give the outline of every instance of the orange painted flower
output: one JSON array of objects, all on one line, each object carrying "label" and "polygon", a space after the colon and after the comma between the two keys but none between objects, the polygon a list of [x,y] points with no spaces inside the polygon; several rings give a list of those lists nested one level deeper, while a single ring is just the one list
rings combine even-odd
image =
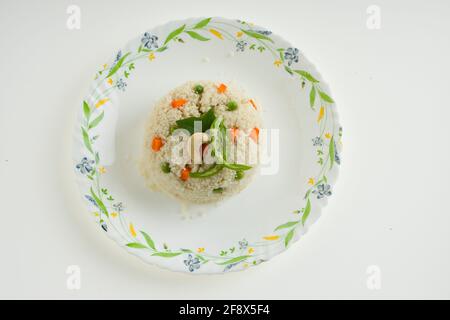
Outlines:
[{"label": "orange painted flower", "polygon": [[209,29],[209,30],[213,35],[222,40],[223,40],[223,35],[218,31],[214,29]]},{"label": "orange painted flower", "polygon": [[269,236],[264,236],[263,238],[264,240],[273,241],[279,239],[279,236],[277,235],[273,235]]},{"label": "orange painted flower", "polygon": [[108,78],[107,82],[110,86],[111,85],[113,84],[113,80],[110,78]]},{"label": "orange painted flower", "polygon": [[103,99],[102,99],[98,101],[95,105],[96,108],[99,108],[100,107],[109,101],[109,99],[107,98]]},{"label": "orange painted flower", "polygon": [[129,228],[130,232],[133,237],[136,237],[137,235],[137,234],[132,223],[130,223]]},{"label": "orange painted flower", "polygon": [[275,66],[278,67],[281,65],[282,65],[282,61],[280,60],[275,60],[274,63]]}]

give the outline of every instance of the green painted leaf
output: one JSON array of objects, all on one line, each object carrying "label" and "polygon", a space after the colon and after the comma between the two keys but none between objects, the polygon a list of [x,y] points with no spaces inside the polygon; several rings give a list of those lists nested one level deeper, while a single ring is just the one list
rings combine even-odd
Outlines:
[{"label": "green painted leaf", "polygon": [[287,247],[292,239],[294,235],[295,229],[296,228],[294,228],[290,230],[287,234],[285,238],[285,247]]},{"label": "green painted leaf", "polygon": [[334,103],[334,100],[324,92],[319,90],[319,94],[321,98],[325,101],[330,103]]},{"label": "green painted leaf", "polygon": [[193,28],[194,29],[199,29],[205,27],[210,22],[212,18],[207,18],[205,19],[204,19],[197,23]]},{"label": "green painted leaf", "polygon": [[330,140],[329,147],[329,153],[330,165],[330,169],[332,168],[335,160],[335,149],[334,136],[332,136]]},{"label": "green painted leaf", "polygon": [[83,139],[84,144],[88,150],[92,153],[93,153],[92,145],[91,144],[88,133],[87,132],[83,127],[81,127]]},{"label": "green painted leaf", "polygon": [[104,116],[104,111],[102,111],[101,114],[92,121],[89,124],[88,130],[89,129],[91,129],[97,126],[102,120]]},{"label": "green painted leaf", "polygon": [[141,231],[141,233],[144,237],[148,245],[148,246],[154,250],[156,250],[156,248],[154,242],[150,236],[146,233],[143,231]]},{"label": "green painted leaf", "polygon": [[176,29],[169,34],[166,39],[164,43],[164,45],[165,45],[174,38],[183,32],[186,26],[187,25],[182,25],[182,26]]},{"label": "green painted leaf", "polygon": [[90,115],[90,108],[86,101],[83,101],[83,109],[84,115],[87,121],[88,119],[89,121]]},{"label": "green painted leaf", "polygon": [[164,46],[159,48],[155,51],[160,52],[162,52],[166,50],[167,50],[168,47],[166,46]]},{"label": "green painted leaf", "polygon": [[224,262],[218,263],[216,264],[220,265],[224,265],[233,264],[239,262],[240,262],[247,259],[248,258],[252,256],[248,255],[243,255],[245,256],[240,256],[230,259]]},{"label": "green painted leaf", "polygon": [[292,227],[298,224],[300,222],[298,221],[290,221],[292,222],[288,222],[284,224],[280,225],[276,228],[275,229],[274,231],[278,231],[278,230]]},{"label": "green painted leaf", "polygon": [[313,108],[314,108],[316,95],[316,90],[314,86],[312,86],[310,92],[309,99],[310,97],[310,107]]},{"label": "green painted leaf", "polygon": [[100,199],[95,193],[91,186],[90,191],[91,195],[94,199],[98,206],[100,210],[100,211],[108,217],[108,212],[105,206],[101,200]]},{"label": "green painted leaf", "polygon": [[302,224],[304,225],[311,211],[311,206],[310,199],[308,198],[305,209],[302,216]]},{"label": "green painted leaf", "polygon": [[127,243],[126,246],[132,248],[141,249],[145,249],[148,248],[144,245],[140,243],[135,242],[133,243]]},{"label": "green painted leaf", "polygon": [[247,35],[251,37],[256,39],[265,40],[269,41],[273,43],[273,40],[267,36],[250,30],[245,30],[241,29],[241,31],[245,33]]},{"label": "green painted leaf", "polygon": [[285,71],[286,71],[290,74],[293,75],[293,73],[291,69],[288,67],[286,66],[284,67]]},{"label": "green painted leaf", "polygon": [[157,256],[169,258],[177,256],[181,254],[183,252],[156,252],[158,253],[153,253],[152,256]]},{"label": "green painted leaf", "polygon": [[232,170],[239,171],[243,171],[248,170],[252,168],[251,166],[241,164],[237,164],[225,163],[224,166]]},{"label": "green painted leaf", "polygon": [[205,132],[210,129],[213,123],[216,118],[214,112],[215,111],[211,108],[210,110],[199,117],[191,117],[179,120],[176,121],[177,127],[177,129],[183,129],[188,130],[192,135],[195,131],[195,123],[196,121],[201,122],[202,126],[202,132]]},{"label": "green painted leaf", "polygon": [[122,65],[124,61],[131,53],[130,51],[123,56],[117,62],[111,69],[108,74],[106,78],[108,78],[110,77],[118,71]]},{"label": "green painted leaf", "polygon": [[302,70],[292,70],[296,73],[302,76],[306,79],[310,81],[311,82],[316,83],[320,82],[312,76],[309,72]]},{"label": "green painted leaf", "polygon": [[186,31],[186,33],[194,39],[202,41],[209,41],[210,39],[203,36],[196,32],[192,31]]}]

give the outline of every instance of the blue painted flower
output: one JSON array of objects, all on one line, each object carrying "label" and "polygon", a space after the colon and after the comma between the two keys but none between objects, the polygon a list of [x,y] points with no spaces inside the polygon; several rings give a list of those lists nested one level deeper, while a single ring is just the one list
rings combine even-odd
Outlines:
[{"label": "blue painted flower", "polygon": [[317,195],[317,199],[321,199],[325,197],[329,196],[332,194],[331,190],[331,186],[328,184],[322,184],[324,183],[317,185],[317,189],[312,192],[313,193]]},{"label": "blue painted flower", "polygon": [[226,272],[230,270],[239,263],[231,263],[233,264],[229,264],[224,268],[224,272]]},{"label": "blue painted flower", "polygon": [[187,259],[185,261],[184,259],[184,263],[188,268],[191,273],[192,272],[200,268],[200,260],[196,257],[195,257],[191,254],[189,254]]},{"label": "blue painted flower", "polygon": [[272,34],[272,32],[268,30],[254,30],[254,32],[264,35],[265,35],[267,36]]},{"label": "blue painted flower", "polygon": [[236,43],[236,51],[240,51],[243,52],[248,44],[246,41],[242,40],[241,40]]},{"label": "blue painted flower", "polygon": [[97,207],[98,207],[98,206],[94,198],[89,195],[85,195],[85,198],[92,204]]},{"label": "blue painted flower", "polygon": [[240,251],[241,250],[245,250],[248,246],[248,241],[246,239],[242,239],[244,240],[238,241]]},{"label": "blue painted flower", "polygon": [[113,208],[119,213],[123,211],[124,211],[125,208],[122,202],[118,202],[120,203],[113,204]]},{"label": "blue painted flower", "polygon": [[323,141],[321,137],[317,136],[318,137],[314,137],[312,140],[313,144],[313,146],[321,146],[323,145]]},{"label": "blue painted flower", "polygon": [[299,60],[299,50],[296,48],[288,47],[284,53],[284,59],[287,61],[289,66],[294,62],[297,63]]},{"label": "blue painted flower", "polygon": [[334,148],[335,152],[334,159],[335,157],[335,161],[339,166],[341,163],[341,161],[340,156],[337,150],[336,144],[334,141]]},{"label": "blue painted flower", "polygon": [[155,35],[145,32],[142,38],[141,37],[141,42],[145,48],[152,50],[158,48],[158,42],[157,44],[158,37]]},{"label": "blue painted flower", "polygon": [[114,65],[121,59],[122,55],[122,51],[120,49],[116,55],[115,62],[114,60]]},{"label": "blue painted flower", "polygon": [[125,91],[127,84],[121,77],[117,82],[116,85],[119,90]]},{"label": "blue painted flower", "polygon": [[76,165],[76,168],[81,172],[79,173],[85,174],[89,173],[93,170],[93,166],[95,162],[96,161],[90,160],[86,157],[83,157],[80,162],[80,163]]}]

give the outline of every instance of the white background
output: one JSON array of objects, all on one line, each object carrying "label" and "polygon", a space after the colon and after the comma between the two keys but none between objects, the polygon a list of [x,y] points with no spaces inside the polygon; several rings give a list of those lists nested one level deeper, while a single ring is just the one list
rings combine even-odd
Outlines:
[{"label": "white background", "polygon": [[[450,152],[449,57],[450,3],[446,1],[212,1],[172,1],[0,1],[0,209],[0,298],[107,298],[190,299],[289,298],[450,298],[450,208],[449,204]],[[285,253],[262,265],[244,272],[217,276],[194,276],[172,273],[143,263],[119,248],[103,234],[88,216],[74,183],[70,149],[72,128],[83,96],[97,68],[126,42],[144,30],[171,20],[197,16],[221,16],[251,21],[280,34],[301,49],[318,68],[331,87],[344,129],[344,149],[340,177],[322,217],[306,236]],[[81,7],[81,30],[68,30],[66,9],[71,3]],[[366,27],[367,7],[376,4],[381,8],[381,30],[371,30]],[[66,270],[69,265],[79,265],[81,269],[81,290],[68,290]],[[367,267],[377,265],[381,271],[381,289],[371,291],[367,285]]]}]

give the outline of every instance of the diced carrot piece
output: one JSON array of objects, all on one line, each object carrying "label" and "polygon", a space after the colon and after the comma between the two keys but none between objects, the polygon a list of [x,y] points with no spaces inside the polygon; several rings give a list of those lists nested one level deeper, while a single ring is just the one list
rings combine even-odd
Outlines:
[{"label": "diced carrot piece", "polygon": [[256,127],[252,129],[249,136],[250,136],[251,139],[254,140],[255,143],[258,143],[259,132],[259,128]]},{"label": "diced carrot piece", "polygon": [[254,101],[252,100],[254,99],[249,99],[249,101],[252,105],[255,110],[257,110],[257,107]]},{"label": "diced carrot piece", "polygon": [[152,145],[151,146],[153,151],[157,152],[161,149],[164,144],[164,141],[159,137],[154,137],[152,141]]},{"label": "diced carrot piece", "polygon": [[186,181],[189,179],[190,171],[191,173],[191,168],[187,167],[186,167],[181,170],[180,178],[182,181]]},{"label": "diced carrot piece", "polygon": [[236,143],[237,142],[237,138],[239,133],[239,129],[236,127],[232,127],[230,130],[231,135],[231,139],[233,143]]},{"label": "diced carrot piece", "polygon": [[187,100],[182,98],[178,99],[176,99],[172,100],[171,105],[174,108],[179,108],[183,106],[187,103]]},{"label": "diced carrot piece", "polygon": [[227,90],[227,86],[225,84],[221,83],[218,87],[217,89],[218,93],[223,93]]}]

